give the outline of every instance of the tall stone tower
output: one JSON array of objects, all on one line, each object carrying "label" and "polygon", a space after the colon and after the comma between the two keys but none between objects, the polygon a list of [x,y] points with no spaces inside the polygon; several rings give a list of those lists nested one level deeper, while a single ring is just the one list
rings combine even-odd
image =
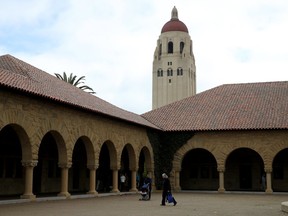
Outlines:
[{"label": "tall stone tower", "polygon": [[152,105],[152,110],[168,104],[196,94],[196,72],[195,61],[193,53],[193,48],[192,41],[189,34],[188,29],[185,24],[178,19],[178,12],[175,6],[172,11],[171,18],[163,27],[160,34],[154,54],[153,67],[153,83],[152,96],[153,100]]}]

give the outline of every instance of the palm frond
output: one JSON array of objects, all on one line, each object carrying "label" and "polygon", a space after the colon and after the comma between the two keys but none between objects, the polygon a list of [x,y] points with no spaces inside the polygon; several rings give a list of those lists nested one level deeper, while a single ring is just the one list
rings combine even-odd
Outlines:
[{"label": "palm frond", "polygon": [[63,76],[57,73],[54,73],[57,78],[66,82],[74,86],[79,88],[80,89],[86,91],[84,90],[88,90],[88,93],[95,94],[94,90],[90,87],[86,85],[79,86],[79,85],[84,84],[85,78],[85,76],[81,76],[81,77],[77,79],[77,76],[72,73],[68,76],[70,77],[67,76],[66,72],[63,72]]}]

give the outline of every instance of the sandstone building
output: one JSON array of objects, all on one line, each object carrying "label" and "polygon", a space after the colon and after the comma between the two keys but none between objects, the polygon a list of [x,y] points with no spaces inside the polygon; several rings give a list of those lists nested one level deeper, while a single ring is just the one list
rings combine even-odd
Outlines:
[{"label": "sandstone building", "polygon": [[[276,191],[288,191],[288,105],[287,101],[288,91],[288,81],[259,83],[227,84],[182,99],[140,115],[124,110],[58,79],[39,69],[10,55],[2,55],[0,61],[0,196],[4,197],[15,196],[30,199],[40,196],[53,195],[68,197],[72,194],[88,194],[96,195],[102,192],[119,193],[119,174],[126,174],[128,179],[127,190],[136,191],[136,174],[147,175],[153,178],[154,189],[160,189],[162,172],[168,173],[174,190],[213,190],[221,192],[230,191],[265,191],[269,193]],[[260,181],[263,174],[266,178],[264,188]]]}]

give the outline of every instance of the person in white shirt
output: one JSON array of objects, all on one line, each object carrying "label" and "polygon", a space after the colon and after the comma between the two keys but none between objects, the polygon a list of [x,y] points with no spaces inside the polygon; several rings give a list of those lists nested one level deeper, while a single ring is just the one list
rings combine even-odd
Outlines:
[{"label": "person in white shirt", "polygon": [[120,190],[122,193],[125,189],[126,176],[123,174],[121,174],[120,179]]}]

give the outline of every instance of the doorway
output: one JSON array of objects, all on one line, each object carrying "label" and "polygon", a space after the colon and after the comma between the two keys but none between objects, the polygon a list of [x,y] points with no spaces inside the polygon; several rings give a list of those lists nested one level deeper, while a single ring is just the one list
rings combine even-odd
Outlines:
[{"label": "doorway", "polygon": [[239,170],[240,187],[240,189],[247,190],[247,189],[251,189],[252,187],[252,169],[251,165],[240,165]]}]

